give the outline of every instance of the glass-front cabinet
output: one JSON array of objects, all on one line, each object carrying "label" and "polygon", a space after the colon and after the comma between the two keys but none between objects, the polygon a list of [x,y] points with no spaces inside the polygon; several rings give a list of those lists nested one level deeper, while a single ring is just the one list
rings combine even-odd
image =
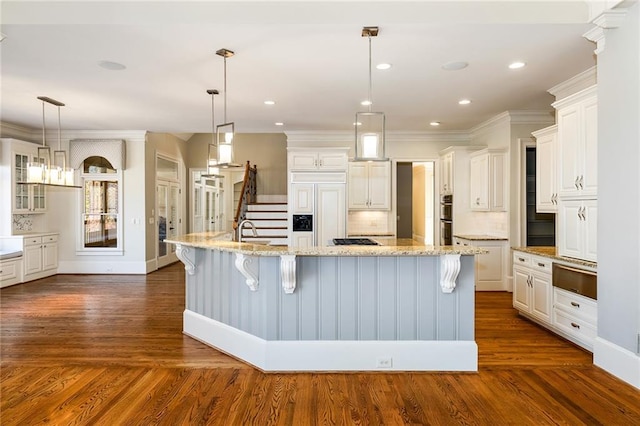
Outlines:
[{"label": "glass-front cabinet", "polygon": [[27,178],[27,164],[33,162],[40,162],[44,159],[38,159],[37,155],[19,152],[13,152],[13,163],[12,167],[13,173],[14,194],[13,199],[13,213],[21,214],[30,213],[41,213],[46,211],[46,189],[44,185],[26,184]]}]

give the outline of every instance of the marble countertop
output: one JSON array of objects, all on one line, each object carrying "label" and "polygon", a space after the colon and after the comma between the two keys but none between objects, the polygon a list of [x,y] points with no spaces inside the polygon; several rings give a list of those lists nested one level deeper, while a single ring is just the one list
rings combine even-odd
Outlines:
[{"label": "marble countertop", "polygon": [[483,234],[454,234],[453,237],[467,240],[476,241],[505,241],[509,238],[489,235]]},{"label": "marble countertop", "polygon": [[166,239],[165,242],[191,247],[220,250],[240,253],[248,255],[269,256],[291,255],[302,256],[436,256],[449,254],[474,255],[488,253],[484,249],[473,247],[447,246],[430,246],[424,245],[410,239],[390,239],[386,238],[377,246],[348,246],[302,247],[293,247],[261,244],[243,243],[221,240],[215,235],[207,233],[196,233],[183,235],[173,239]]},{"label": "marble countertop", "polygon": [[558,256],[556,247],[542,246],[530,246],[528,247],[513,247],[512,250],[549,258],[571,264],[584,266],[590,268],[597,269],[597,263],[595,262],[561,256]]}]

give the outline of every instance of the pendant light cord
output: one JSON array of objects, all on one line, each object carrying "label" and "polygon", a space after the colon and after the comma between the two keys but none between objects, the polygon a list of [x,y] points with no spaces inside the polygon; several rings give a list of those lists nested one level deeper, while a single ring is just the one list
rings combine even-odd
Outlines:
[{"label": "pendant light cord", "polygon": [[227,123],[227,76],[226,78],[227,70],[227,59],[225,55],[224,57],[224,123]]},{"label": "pendant light cord", "polygon": [[369,51],[369,60],[368,64],[369,70],[369,77],[368,98],[369,104],[368,107],[368,112],[371,112],[372,98],[372,74],[371,43],[371,35],[368,35]]}]

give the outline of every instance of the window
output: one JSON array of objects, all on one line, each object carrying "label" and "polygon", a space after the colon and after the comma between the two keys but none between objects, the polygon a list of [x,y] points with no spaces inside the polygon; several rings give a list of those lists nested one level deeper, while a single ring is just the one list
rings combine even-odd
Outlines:
[{"label": "window", "polygon": [[79,249],[82,254],[122,254],[122,230],[121,219],[122,215],[121,172],[113,168],[109,161],[102,157],[88,157],[84,162],[81,173],[83,190],[82,215],[82,239]]}]

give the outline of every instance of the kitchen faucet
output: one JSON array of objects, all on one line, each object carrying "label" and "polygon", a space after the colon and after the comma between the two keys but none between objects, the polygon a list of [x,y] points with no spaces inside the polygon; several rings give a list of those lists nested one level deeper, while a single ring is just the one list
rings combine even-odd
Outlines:
[{"label": "kitchen faucet", "polygon": [[249,225],[252,230],[253,236],[256,237],[258,236],[257,233],[256,227],[255,227],[254,223],[247,219],[246,219],[242,221],[241,221],[238,227],[238,242],[242,242],[242,231],[245,224]]}]

